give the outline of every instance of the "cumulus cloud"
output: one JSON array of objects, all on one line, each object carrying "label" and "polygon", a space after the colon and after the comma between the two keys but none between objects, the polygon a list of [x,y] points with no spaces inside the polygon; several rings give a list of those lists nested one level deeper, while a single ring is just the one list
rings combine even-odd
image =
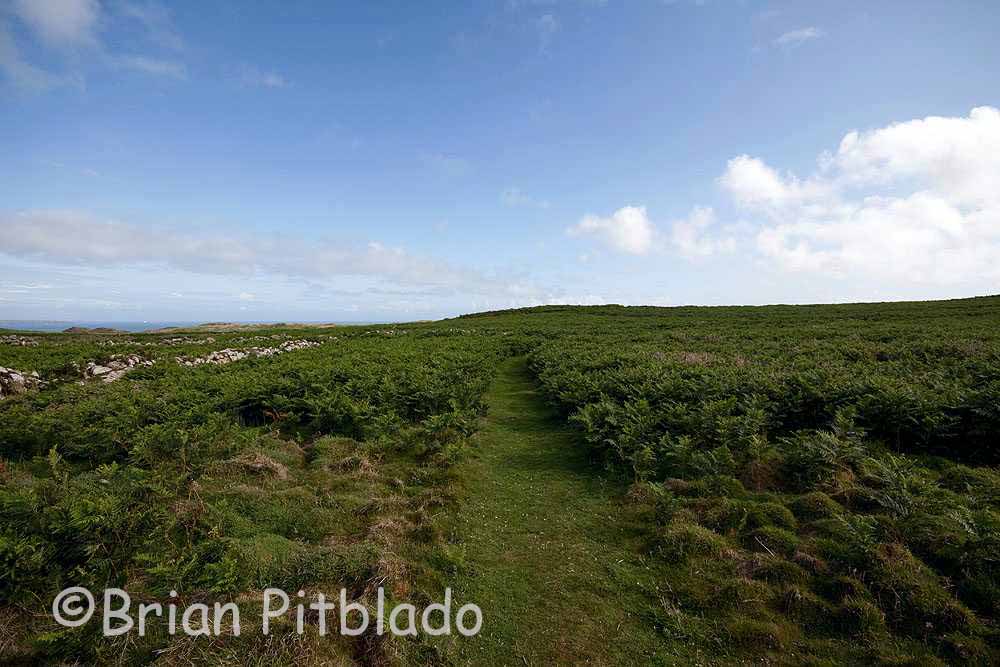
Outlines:
[{"label": "cumulus cloud", "polygon": [[683,255],[690,258],[705,257],[719,253],[726,253],[734,251],[737,243],[733,237],[715,238],[706,233],[715,223],[715,213],[713,209],[702,207],[695,207],[688,217],[674,222],[672,226],[671,241],[676,249]]},{"label": "cumulus cloud", "polygon": [[823,32],[817,27],[811,26],[785,32],[775,39],[773,43],[778,46],[789,48],[797,46],[811,40],[817,39],[823,36]]},{"label": "cumulus cloud", "polygon": [[612,248],[621,252],[638,255],[646,254],[653,248],[656,231],[648,216],[645,207],[627,206],[616,211],[609,217],[604,218],[593,215],[587,215],[567,231],[573,236],[595,236]]},{"label": "cumulus cloud", "polygon": [[718,180],[720,185],[729,193],[738,204],[750,208],[766,210],[777,210],[799,205],[806,202],[825,199],[831,192],[830,184],[816,179],[801,180],[790,174],[782,175],[759,159],[744,154],[729,160],[726,171]]},{"label": "cumulus cloud", "polygon": [[806,180],[780,173],[755,157],[740,156],[730,161],[719,182],[743,211],[758,217],[757,248],[762,257],[784,270],[855,276],[913,284],[970,284],[994,289],[1000,277],[1000,110],[984,107],[973,109],[968,117],[931,117],[908,121],[865,132],[849,132],[836,151],[819,156],[817,172]]},{"label": "cumulus cloud", "polygon": [[[660,253],[671,250],[689,259],[701,258],[733,252],[736,248],[736,239],[730,235],[720,236],[714,233],[716,222],[715,210],[707,207],[695,207],[687,217],[672,222],[669,226],[669,234],[662,234],[659,228],[650,220],[645,207],[635,206],[625,206],[608,217],[588,215],[567,230],[570,235],[593,237],[611,249],[632,255],[644,255],[654,252]],[[580,255],[581,261],[589,261],[590,255]]]},{"label": "cumulus cloud", "polygon": [[972,109],[968,117],[931,117],[893,124],[884,128],[862,133],[850,132],[842,140],[836,154],[823,156],[821,162],[829,171],[831,167],[846,184],[886,184],[909,181],[915,187],[927,189],[944,198],[966,206],[979,206],[1000,201],[1000,110],[989,106]]}]

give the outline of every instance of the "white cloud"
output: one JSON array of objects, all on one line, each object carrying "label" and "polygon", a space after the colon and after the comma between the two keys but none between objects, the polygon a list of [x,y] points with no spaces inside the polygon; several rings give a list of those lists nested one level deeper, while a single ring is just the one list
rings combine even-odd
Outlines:
[{"label": "white cloud", "polygon": [[995,291],[1000,275],[1000,109],[985,107],[973,109],[968,117],[930,117],[896,124],[866,132],[849,132],[835,153],[821,154],[816,174],[805,180],[781,174],[758,159],[744,156],[732,159],[719,182],[741,209],[759,217],[755,244],[762,258],[783,270],[812,272],[858,279],[887,281],[902,285],[967,285],[979,291]]},{"label": "white cloud", "polygon": [[13,0],[11,7],[14,13],[49,45],[62,48],[86,46],[94,46],[97,42],[95,32],[101,7],[96,0]]},{"label": "white cloud", "polygon": [[803,181],[791,175],[782,176],[759,159],[744,154],[729,160],[725,173],[718,179],[719,183],[733,198],[739,204],[750,208],[766,210],[775,210],[802,204],[803,202],[825,198],[829,194],[830,188],[828,184],[815,179]]},{"label": "white cloud", "polygon": [[927,193],[915,193],[905,198],[869,197],[848,214],[826,222],[805,222],[780,224],[763,228],[757,236],[758,250],[784,268],[795,271],[817,271],[843,277],[860,275],[915,283],[952,284],[978,278],[1000,278],[1000,228],[978,227],[950,203]]},{"label": "white cloud", "polygon": [[838,172],[840,179],[848,184],[886,184],[896,181],[910,181],[915,187],[926,188],[947,199],[968,206],[982,205],[1000,200],[1000,110],[988,106],[972,109],[968,117],[931,117],[893,124],[884,128],[863,133],[851,132],[843,138],[836,154],[823,156],[822,165]]},{"label": "white cloud", "polygon": [[639,255],[648,253],[653,247],[656,234],[655,228],[649,219],[645,207],[626,206],[615,212],[612,216],[605,218],[592,215],[585,216],[579,223],[567,231],[573,236],[595,236],[611,247],[622,252]]},{"label": "white cloud", "polygon": [[735,250],[736,243],[734,238],[728,237],[718,239],[708,235],[706,231],[715,224],[715,214],[713,208],[695,207],[686,219],[675,221],[672,226],[671,241],[680,253],[688,258],[705,257],[719,253],[727,253]]},{"label": "white cloud", "polygon": [[811,26],[785,32],[778,37],[772,42],[778,46],[791,48],[802,44],[802,43],[822,37],[824,33],[820,29]]}]

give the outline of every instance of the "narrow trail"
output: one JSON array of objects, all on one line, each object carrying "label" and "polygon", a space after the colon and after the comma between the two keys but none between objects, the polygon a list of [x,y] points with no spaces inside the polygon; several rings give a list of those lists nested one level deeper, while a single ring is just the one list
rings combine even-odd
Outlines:
[{"label": "narrow trail", "polygon": [[457,664],[506,666],[525,665],[650,665],[666,658],[664,639],[656,634],[652,620],[657,578],[645,561],[621,500],[624,489],[619,482],[610,480],[588,462],[586,448],[575,433],[545,405],[530,376],[524,359],[511,359],[504,364],[487,397],[489,412],[472,460],[466,466],[467,489],[456,528],[463,547],[464,567],[454,583],[456,601],[477,603],[483,610],[484,624],[480,635],[454,645]]}]

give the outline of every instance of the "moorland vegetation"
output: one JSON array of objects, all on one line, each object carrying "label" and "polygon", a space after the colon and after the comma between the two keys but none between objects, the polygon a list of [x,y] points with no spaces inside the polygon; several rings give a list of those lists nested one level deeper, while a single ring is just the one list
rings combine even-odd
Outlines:
[{"label": "moorland vegetation", "polygon": [[[445,321],[387,326],[126,335],[3,333],[0,366],[39,374],[41,385],[0,401],[0,654],[9,660],[61,663],[451,664],[459,654],[452,640],[298,635],[280,623],[276,633],[200,638],[169,635],[158,625],[143,638],[103,639],[98,625],[62,629],[47,614],[53,595],[68,585],[124,587],[138,599],[162,600],[174,589],[186,600],[249,599],[265,586],[312,591],[344,587],[366,605],[381,586],[397,601],[432,602],[453,579],[470,576],[457,514],[469,499],[465,464],[476,456],[490,388],[505,360],[523,357],[538,393],[592,461],[591,474],[620,480],[619,504],[639,531],[635,549],[655,576],[640,615],[662,646],[634,663],[909,664],[997,664],[1000,649],[1000,298],[941,302],[750,308],[544,307],[485,313]],[[224,350],[277,348],[282,340],[310,341],[279,354],[237,354],[232,363],[180,364]],[[107,383],[85,372],[130,354],[147,360]]]}]

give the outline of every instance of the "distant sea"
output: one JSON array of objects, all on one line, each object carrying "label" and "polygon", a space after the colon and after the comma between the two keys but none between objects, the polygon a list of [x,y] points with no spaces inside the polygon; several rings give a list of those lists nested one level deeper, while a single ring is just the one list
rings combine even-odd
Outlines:
[{"label": "distant sea", "polygon": [[60,332],[71,327],[100,328],[104,327],[133,332],[138,332],[167,327],[188,327],[201,324],[198,322],[162,321],[139,322],[73,321],[8,320],[0,320],[0,329],[12,329],[42,332]]},{"label": "distant sea", "polygon": [[[158,321],[136,322],[106,321],[55,321],[33,320],[0,320],[0,329],[13,329],[26,331],[47,332],[60,332],[71,327],[98,328],[109,328],[131,332],[138,332],[169,327],[191,327],[205,323],[190,321]],[[346,326],[375,324],[370,321],[345,321],[336,323]],[[269,322],[240,322],[240,324],[260,324]]]}]

